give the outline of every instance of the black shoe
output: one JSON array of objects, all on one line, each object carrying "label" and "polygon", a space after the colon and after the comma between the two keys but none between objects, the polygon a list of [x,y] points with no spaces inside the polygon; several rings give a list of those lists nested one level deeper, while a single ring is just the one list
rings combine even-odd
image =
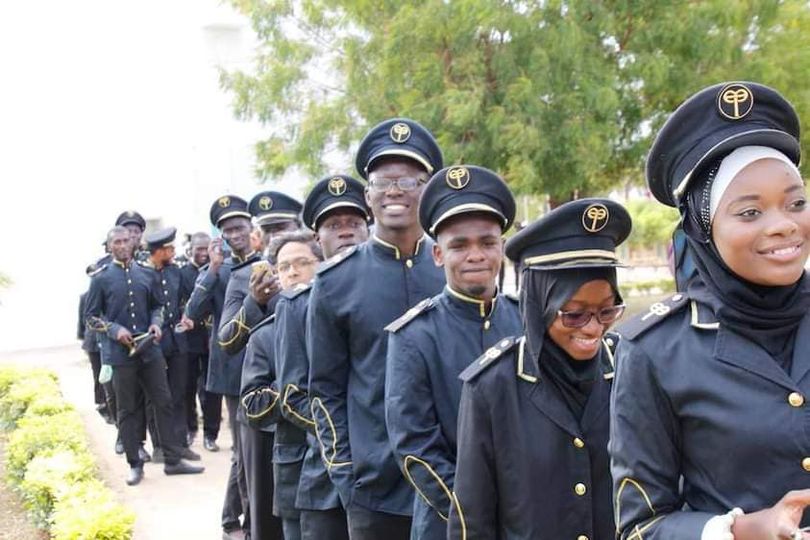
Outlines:
[{"label": "black shoe", "polygon": [[200,461],[201,459],[200,455],[188,448],[183,448],[183,449],[180,455],[181,458],[186,460],[193,461]]},{"label": "black shoe", "polygon": [[123,443],[120,439],[120,438],[116,440],[116,441],[114,449],[116,454],[120,455],[124,454],[125,451]]},{"label": "black shoe", "polygon": [[205,469],[203,466],[192,465],[181,459],[177,463],[164,465],[164,473],[167,475],[173,475],[196,474],[202,473]]},{"label": "black shoe", "polygon": [[163,454],[162,448],[158,447],[157,447],[153,449],[152,462],[157,464],[164,463],[165,463],[164,452]]},{"label": "black shoe", "polygon": [[151,455],[147,452],[143,446],[140,446],[138,452],[139,458],[142,462],[146,463],[152,461],[152,459]]},{"label": "black shoe", "polygon": [[219,447],[214,439],[206,436],[203,441],[203,446],[207,451],[212,452],[218,452],[220,448]]},{"label": "black shoe", "polygon": [[128,476],[126,480],[127,485],[134,486],[140,483],[144,476],[143,468],[141,465],[136,467],[131,467]]}]

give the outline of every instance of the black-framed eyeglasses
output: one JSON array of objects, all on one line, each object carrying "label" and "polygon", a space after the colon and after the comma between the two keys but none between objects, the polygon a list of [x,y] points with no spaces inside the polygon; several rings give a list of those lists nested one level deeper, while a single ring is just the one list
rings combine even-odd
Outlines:
[{"label": "black-framed eyeglasses", "polygon": [[302,257],[291,260],[279,263],[276,268],[279,273],[286,273],[294,269],[299,271],[305,268],[307,268],[319,262],[317,259],[311,258]]},{"label": "black-framed eyeglasses", "polygon": [[415,190],[420,184],[426,183],[426,179],[411,177],[401,177],[396,179],[380,177],[369,180],[369,184],[370,188],[379,192],[386,192],[395,186],[401,191],[406,192]]},{"label": "black-framed eyeglasses", "polygon": [[586,326],[594,316],[601,325],[610,325],[620,318],[624,313],[626,306],[622,304],[601,309],[598,311],[557,311],[563,326],[570,328],[581,328]]}]

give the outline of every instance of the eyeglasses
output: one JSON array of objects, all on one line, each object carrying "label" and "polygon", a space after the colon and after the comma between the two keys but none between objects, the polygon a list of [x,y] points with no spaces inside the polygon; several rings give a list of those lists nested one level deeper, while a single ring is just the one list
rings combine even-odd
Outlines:
[{"label": "eyeglasses", "polygon": [[318,262],[317,259],[301,257],[302,258],[293,259],[292,261],[279,263],[276,268],[277,268],[278,273],[286,273],[293,269],[300,270],[309,267]]},{"label": "eyeglasses", "polygon": [[395,186],[400,190],[404,192],[413,191],[421,184],[426,183],[426,180],[421,178],[407,177],[396,178],[396,179],[380,177],[381,178],[375,178],[369,181],[369,184],[372,189],[379,192],[386,192]]},{"label": "eyeglasses", "polygon": [[620,318],[624,312],[626,307],[624,304],[601,309],[597,312],[591,311],[557,311],[563,326],[570,328],[581,328],[587,325],[595,315],[598,322],[603,325],[610,325]]}]

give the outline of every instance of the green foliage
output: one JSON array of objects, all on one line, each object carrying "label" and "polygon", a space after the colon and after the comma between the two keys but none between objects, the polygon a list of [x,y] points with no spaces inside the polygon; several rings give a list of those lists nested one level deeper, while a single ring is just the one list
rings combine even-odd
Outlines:
[{"label": "green foliage", "polygon": [[679,219],[679,215],[676,209],[662,205],[653,200],[647,199],[634,199],[624,203],[632,219],[632,231],[628,239],[628,243],[631,248],[653,248],[660,245],[668,245],[675,227]]},{"label": "green foliage", "polygon": [[135,515],[115,501],[110,490],[98,481],[92,480],[75,484],[61,497],[57,499],[54,506],[53,521],[51,532],[53,540],[129,540],[132,536],[135,519]]},{"label": "green foliage", "polygon": [[631,282],[620,286],[623,297],[640,296],[645,296],[653,294],[659,295],[665,293],[675,292],[675,283],[673,278],[662,278],[658,279],[646,280]]},{"label": "green foliage", "polygon": [[42,527],[50,527],[52,538],[69,540],[129,540],[132,536],[135,515],[116,502],[110,490],[94,478],[95,466],[86,444],[81,418],[62,398],[55,375],[45,370],[0,367],[0,420],[4,429],[11,430],[6,450],[8,480],[20,491],[25,504],[36,523]]},{"label": "green foliage", "polygon": [[71,450],[59,449],[41,452],[28,463],[24,477],[19,487],[24,497],[25,504],[38,526],[45,527],[49,524],[49,519],[53,511],[54,502],[69,492],[75,484],[93,479],[94,471],[94,463],[86,453],[77,453]]},{"label": "green foliage", "polygon": [[744,0],[731,4],[723,0],[687,1],[640,0],[519,2],[511,0],[403,0],[395,2],[369,2],[365,0],[231,0],[251,21],[261,41],[253,72],[222,72],[222,85],[234,95],[234,109],[240,118],[256,118],[268,127],[269,137],[257,143],[258,173],[267,179],[296,165],[315,177],[324,174],[324,154],[336,150],[344,153],[343,171],[353,170],[347,154],[370,125],[397,114],[418,119],[435,133],[449,163],[478,163],[498,171],[521,193],[547,193],[556,201],[602,192],[615,185],[641,181],[641,165],[651,137],[670,111],[692,92],[721,80],[753,79],[776,87],[795,103],[806,122],[810,115],[810,5],[804,0]]}]

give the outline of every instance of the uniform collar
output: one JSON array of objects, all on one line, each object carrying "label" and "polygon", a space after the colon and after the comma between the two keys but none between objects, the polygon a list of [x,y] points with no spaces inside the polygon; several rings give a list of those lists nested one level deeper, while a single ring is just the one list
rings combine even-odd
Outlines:
[{"label": "uniform collar", "polygon": [[464,312],[474,315],[476,319],[487,319],[491,317],[495,310],[498,296],[497,290],[492,300],[489,311],[486,307],[486,301],[469,296],[454,290],[449,285],[445,285],[445,292],[451,304],[462,308]]},{"label": "uniform collar", "polygon": [[259,254],[255,251],[250,251],[244,258],[240,258],[239,256],[234,253],[231,254],[232,259],[238,264],[241,264],[257,256]]},{"label": "uniform collar", "polygon": [[[393,256],[397,260],[402,260],[402,255],[400,249],[396,246],[381,239],[374,233],[371,238],[373,245],[377,246],[382,251]],[[422,236],[416,243],[414,253],[412,258],[416,258],[419,255],[421,247],[426,237]]]},{"label": "uniform collar", "polygon": [[123,269],[127,269],[131,267],[132,265],[133,259],[131,259],[126,263],[125,263],[114,258],[112,260],[113,264],[117,265]]}]

